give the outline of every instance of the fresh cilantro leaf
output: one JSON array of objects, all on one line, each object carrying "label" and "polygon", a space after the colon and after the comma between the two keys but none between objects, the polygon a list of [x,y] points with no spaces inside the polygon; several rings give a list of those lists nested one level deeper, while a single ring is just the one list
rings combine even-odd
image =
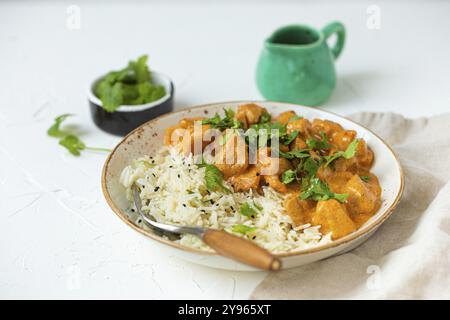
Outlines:
[{"label": "fresh cilantro leaf", "polygon": [[298,197],[302,200],[310,199],[316,201],[323,201],[331,199],[335,199],[341,202],[345,202],[348,197],[348,194],[338,194],[331,191],[326,183],[322,181],[318,178],[312,178],[308,180],[305,178],[306,184],[301,186],[303,190]]},{"label": "fresh cilantro leaf", "polygon": [[288,145],[291,144],[298,135],[299,133],[298,131],[295,131],[291,132],[291,134],[285,137],[284,138],[282,142],[284,145]]},{"label": "fresh cilantro leaf", "polygon": [[54,123],[47,131],[47,133],[49,136],[56,137],[60,137],[66,135],[61,129],[60,131],[60,127],[63,121],[64,121],[69,117],[74,115],[72,114],[63,114],[55,118]]},{"label": "fresh cilantro leaf", "polygon": [[295,180],[296,178],[296,172],[293,170],[289,169],[289,170],[284,171],[281,176],[281,179],[282,183],[287,184],[288,184]]},{"label": "fresh cilantro leaf", "polygon": [[328,143],[326,134],[323,132],[321,132],[321,136],[322,138],[321,140],[313,139],[308,139],[306,142],[307,145],[310,149],[315,150],[330,149],[331,147],[332,146]]},{"label": "fresh cilantro leaf", "polygon": [[345,159],[349,159],[355,156],[358,145],[360,141],[359,139],[354,139],[349,145],[345,151],[344,152],[343,156]]},{"label": "fresh cilantro leaf", "polygon": [[310,157],[310,154],[308,150],[294,150],[286,152],[284,152],[280,150],[279,153],[280,156],[289,160],[291,160],[295,158],[305,158]]},{"label": "fresh cilantro leaf", "polygon": [[106,111],[111,112],[115,111],[123,102],[124,101],[123,96],[124,92],[122,83],[118,82],[112,85],[105,85],[101,87],[101,94],[100,98],[102,102],[103,107]]},{"label": "fresh cilantro leaf", "polygon": [[136,80],[137,83],[148,82],[151,80],[151,75],[149,69],[147,65],[148,56],[147,55],[143,55],[140,57],[135,61],[130,61],[128,67],[129,71],[130,69],[134,71]]},{"label": "fresh cilantro leaf", "polygon": [[305,159],[304,161],[300,163],[299,167],[301,167],[301,170],[306,173],[306,176],[310,178],[310,177],[314,177],[319,169],[320,165],[320,161],[317,161],[315,160],[311,157],[307,158],[303,158]]},{"label": "fresh cilantro leaf", "polygon": [[231,191],[223,185],[223,174],[217,167],[212,164],[208,164],[203,162],[203,163],[196,165],[199,167],[204,167],[205,169],[205,183],[208,190],[213,191],[218,191],[220,190],[226,193],[230,193]]},{"label": "fresh cilantro leaf", "polygon": [[267,123],[269,123],[271,119],[271,117],[270,113],[263,113],[260,118],[259,121],[260,124]]},{"label": "fresh cilantro leaf", "polygon": [[229,119],[233,119],[235,114],[233,110],[230,108],[224,110],[225,114],[225,118]]},{"label": "fresh cilantro leaf", "polygon": [[349,159],[355,156],[357,147],[359,143],[360,139],[354,139],[349,145],[345,151],[339,151],[334,153],[334,154],[327,156],[325,156],[326,161],[325,166],[327,166],[335,160],[341,157],[346,158],[344,159]]},{"label": "fresh cilantro leaf", "polygon": [[73,114],[63,114],[55,118],[54,124],[46,131],[49,136],[61,138],[59,144],[63,146],[72,154],[76,156],[80,156],[80,151],[86,149],[98,151],[103,151],[108,152],[112,151],[110,149],[102,148],[87,147],[78,137],[74,135],[60,129],[62,122],[70,116],[73,116]]},{"label": "fresh cilantro leaf", "polygon": [[293,117],[289,118],[288,122],[290,122],[298,120],[303,118],[302,116],[294,115],[296,116],[291,116]]},{"label": "fresh cilantro leaf", "polygon": [[245,132],[246,140],[249,144],[253,144],[256,140],[259,147],[262,147],[270,144],[269,142],[273,139],[279,139],[279,141],[283,141],[286,136],[286,126],[285,126],[278,122],[272,123],[269,122],[265,123],[260,123],[251,125],[249,129]]},{"label": "fresh cilantro leaf", "polygon": [[360,175],[361,180],[365,182],[369,182],[371,180],[371,176],[365,175],[361,176]]},{"label": "fresh cilantro leaf", "polygon": [[231,109],[224,109],[225,114],[225,118],[221,118],[219,114],[216,113],[214,117],[207,119],[202,120],[202,124],[204,125],[208,124],[212,126],[211,127],[222,130],[230,128],[233,129],[237,129],[241,127],[243,125],[238,120],[234,118],[234,111]]},{"label": "fresh cilantro leaf", "polygon": [[341,194],[333,193],[333,198],[334,198],[340,202],[343,203],[346,201],[349,196],[348,194]]},{"label": "fresh cilantro leaf", "polygon": [[254,218],[257,214],[257,211],[253,208],[252,204],[251,206],[248,202],[246,202],[242,204],[240,208],[240,213],[245,216],[248,217]]},{"label": "fresh cilantro leaf", "polygon": [[253,232],[258,229],[255,227],[251,227],[241,224],[237,224],[239,225],[233,225],[232,227],[232,231],[238,233],[244,234],[245,235],[249,233]]},{"label": "fresh cilantro leaf", "polygon": [[59,141],[59,144],[66,148],[70,153],[76,156],[80,156],[80,151],[85,149],[86,147],[84,143],[77,137],[73,135],[67,135]]}]

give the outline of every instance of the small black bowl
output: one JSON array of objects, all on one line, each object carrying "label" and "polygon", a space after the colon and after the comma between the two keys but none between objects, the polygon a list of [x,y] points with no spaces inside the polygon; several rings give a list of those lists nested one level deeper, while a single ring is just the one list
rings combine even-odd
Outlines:
[{"label": "small black bowl", "polygon": [[174,86],[170,78],[160,73],[152,72],[152,79],[155,84],[162,85],[166,88],[166,95],[160,99],[150,103],[139,105],[123,105],[113,112],[107,112],[102,106],[101,100],[95,96],[94,91],[95,86],[102,77],[94,81],[89,90],[88,97],[92,119],[99,128],[109,133],[116,135],[123,136],[130,132],[137,127],[151,119],[172,111],[173,109]]}]

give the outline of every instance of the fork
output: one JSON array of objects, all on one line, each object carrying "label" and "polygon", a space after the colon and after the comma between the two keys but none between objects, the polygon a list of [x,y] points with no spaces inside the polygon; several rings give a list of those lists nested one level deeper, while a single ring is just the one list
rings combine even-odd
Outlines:
[{"label": "fork", "polygon": [[215,229],[198,227],[177,226],[158,222],[150,215],[145,214],[142,210],[141,200],[139,195],[139,191],[136,185],[133,185],[133,195],[134,201],[137,211],[144,221],[151,227],[167,232],[177,234],[191,234],[197,236],[205,243],[221,255],[235,260],[241,263],[249,265],[262,270],[275,271],[279,270],[282,264],[280,260],[265,249],[248,240],[231,234],[225,231]]}]

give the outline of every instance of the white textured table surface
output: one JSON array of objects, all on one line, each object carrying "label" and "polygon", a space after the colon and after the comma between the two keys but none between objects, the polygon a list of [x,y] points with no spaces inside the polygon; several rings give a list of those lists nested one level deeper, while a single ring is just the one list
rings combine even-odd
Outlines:
[{"label": "white textured table surface", "polygon": [[[254,67],[264,38],[279,25],[300,22],[320,27],[332,20],[341,20],[347,27],[348,41],[337,66],[339,80],[335,93],[325,108],[343,114],[359,111],[391,111],[414,117],[450,111],[450,82],[449,3],[428,1],[423,3],[345,2],[340,4],[284,2],[278,5],[250,2],[245,5],[197,2],[186,6],[183,2],[139,4],[79,2],[81,29],[67,28],[67,20],[74,11],[65,3],[54,1],[39,5],[26,2],[0,2],[0,219],[0,298],[246,298],[266,274],[228,272],[210,269],[182,261],[153,246],[152,241],[131,230],[108,209],[100,191],[100,172],[106,155],[86,152],[79,159],[69,155],[44,133],[56,115],[67,112],[79,115],[70,122],[78,125],[84,140],[94,146],[113,147],[120,139],[97,130],[90,120],[86,98],[86,88],[93,78],[143,53],[149,53],[151,68],[170,74],[176,84],[176,108],[216,101],[260,98],[254,83]],[[368,8],[372,3],[380,10],[380,29],[367,28]]]}]

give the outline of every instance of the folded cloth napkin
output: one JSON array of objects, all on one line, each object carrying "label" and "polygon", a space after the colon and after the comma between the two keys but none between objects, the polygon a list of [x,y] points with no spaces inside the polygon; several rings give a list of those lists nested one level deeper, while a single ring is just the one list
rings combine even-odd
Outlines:
[{"label": "folded cloth napkin", "polygon": [[269,274],[251,295],[251,299],[450,299],[450,114],[428,118],[406,119],[400,115],[388,113],[359,113],[348,117],[372,130],[392,146],[399,158],[405,173],[405,190],[400,204],[391,216],[370,239],[357,248],[347,253],[297,268]]}]

